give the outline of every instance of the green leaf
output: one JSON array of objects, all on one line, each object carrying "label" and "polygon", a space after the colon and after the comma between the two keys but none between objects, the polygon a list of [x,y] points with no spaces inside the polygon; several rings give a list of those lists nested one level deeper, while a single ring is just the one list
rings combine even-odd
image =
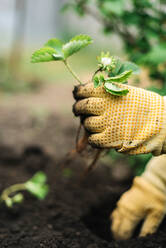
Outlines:
[{"label": "green leaf", "polygon": [[16,195],[12,197],[12,202],[15,203],[21,203],[22,202],[24,198],[22,193],[20,193],[16,194]]},{"label": "green leaf", "polygon": [[33,63],[44,62],[53,61],[56,59],[53,56],[53,54],[57,54],[56,53],[55,49],[54,49],[50,47],[44,47],[36,51],[32,54],[31,61]]},{"label": "green leaf", "polygon": [[140,69],[139,66],[138,66],[134,63],[127,61],[123,62],[122,61],[121,69],[120,67],[119,73],[122,73],[126,71],[132,71],[133,74],[139,74],[140,73]]},{"label": "green leaf", "polygon": [[34,182],[27,181],[29,182],[25,183],[25,186],[27,190],[28,191],[39,199],[44,199],[48,193],[49,189],[49,186],[45,184],[42,185],[33,183]]},{"label": "green leaf", "polygon": [[65,59],[77,52],[81,49],[92,43],[92,38],[87,35],[78,35],[73,38],[67,43],[63,45],[63,50],[62,48],[64,55]]},{"label": "green leaf", "polygon": [[115,58],[115,67],[112,71],[111,73],[115,75],[120,74],[119,72],[123,64],[123,62],[119,59],[121,58]]},{"label": "green leaf", "polygon": [[41,171],[37,172],[30,180],[27,181],[30,182],[37,184],[44,184],[46,182],[47,178],[46,174]]},{"label": "green leaf", "polygon": [[126,81],[130,76],[132,74],[132,70],[128,71],[126,71],[116,76],[107,78],[105,81],[110,82],[117,82],[121,83],[126,82]]},{"label": "green leaf", "polygon": [[95,88],[99,87],[101,83],[100,82],[98,76],[94,76],[93,79],[94,84],[94,88]]},{"label": "green leaf", "polygon": [[58,54],[52,54],[52,55],[54,59],[54,60],[58,61],[59,60],[64,60],[64,57],[62,55]]},{"label": "green leaf", "polygon": [[44,47],[34,52],[31,58],[31,62],[33,63],[42,62],[55,61],[53,60],[59,61],[57,60],[62,60],[64,59],[64,55],[62,50],[63,42],[58,39],[55,38],[48,40]]},{"label": "green leaf", "polygon": [[94,87],[95,88],[96,88],[102,85],[103,82],[104,84],[105,80],[103,74],[100,74],[98,77],[97,75],[93,77]]},{"label": "green leaf", "polygon": [[49,186],[46,184],[45,183],[47,179],[46,174],[40,171],[36,173],[30,180],[25,183],[25,186],[27,190],[28,191],[35,196],[40,199],[44,199],[47,194],[49,190]]},{"label": "green leaf", "polygon": [[111,94],[113,95],[120,96],[124,96],[128,94],[129,90],[127,89],[123,89],[115,85],[116,84],[106,82],[104,85],[105,90]]},{"label": "green leaf", "polygon": [[99,77],[99,81],[102,83],[106,82],[105,81],[103,74],[100,74]]},{"label": "green leaf", "polygon": [[63,55],[62,49],[63,43],[61,40],[55,38],[51,38],[53,39],[48,40],[46,44],[43,46],[48,47],[50,47],[54,49],[55,49],[56,53],[56,54],[60,54]]},{"label": "green leaf", "polygon": [[13,202],[11,198],[8,197],[5,201],[6,206],[10,208],[13,206]]}]

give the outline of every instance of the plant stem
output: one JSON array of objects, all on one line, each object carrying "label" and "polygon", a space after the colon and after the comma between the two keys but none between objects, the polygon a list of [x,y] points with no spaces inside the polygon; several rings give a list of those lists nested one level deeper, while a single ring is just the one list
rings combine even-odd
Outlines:
[{"label": "plant stem", "polygon": [[92,82],[93,80],[93,79],[98,72],[102,72],[102,69],[100,68],[98,69],[94,72],[94,73],[92,77]]},{"label": "plant stem", "polygon": [[8,197],[9,199],[9,195],[15,192],[19,191],[26,190],[26,188],[24,183],[20,184],[16,184],[9,187],[5,189],[2,193],[0,197],[0,201],[5,201]]},{"label": "plant stem", "polygon": [[68,64],[66,60],[63,61],[65,65],[69,71],[73,76],[79,83],[79,84],[83,84],[75,73],[71,68],[69,64]]}]

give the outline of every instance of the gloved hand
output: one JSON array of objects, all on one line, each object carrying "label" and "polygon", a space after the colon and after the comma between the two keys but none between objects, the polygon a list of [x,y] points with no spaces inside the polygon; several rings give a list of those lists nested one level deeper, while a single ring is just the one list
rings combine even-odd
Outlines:
[{"label": "gloved hand", "polygon": [[73,110],[76,116],[83,116],[85,129],[89,132],[89,136],[88,141],[92,146],[100,148],[116,148],[120,152],[125,152],[129,154],[136,154],[152,152],[156,155],[166,152],[166,146],[165,142],[166,134],[166,124],[165,101],[163,97],[153,92],[142,89],[122,84],[118,84],[118,87],[130,90],[126,96],[113,96],[106,92],[103,86],[94,89],[93,83],[89,83],[84,85],[76,86],[73,93],[75,98],[78,101],[73,105]]},{"label": "gloved hand", "polygon": [[111,216],[112,224],[111,229],[115,239],[127,239],[131,237],[139,221],[144,220],[140,233],[140,236],[144,236],[155,232],[159,226],[163,218],[166,213],[166,155],[162,155],[151,159],[147,166],[145,171],[141,177],[136,177],[130,190],[123,194],[117,204],[117,208],[113,212]]},{"label": "gloved hand", "polygon": [[151,184],[143,178],[139,177],[136,177],[130,190],[123,194],[117,204],[117,208],[113,212],[111,216],[112,223],[111,230],[115,239],[123,239],[121,240],[129,239],[132,235],[137,225],[140,221],[144,219],[144,221],[140,232],[140,236],[146,236],[147,234],[151,234],[155,232],[160,224],[163,218],[166,213],[166,195]]}]

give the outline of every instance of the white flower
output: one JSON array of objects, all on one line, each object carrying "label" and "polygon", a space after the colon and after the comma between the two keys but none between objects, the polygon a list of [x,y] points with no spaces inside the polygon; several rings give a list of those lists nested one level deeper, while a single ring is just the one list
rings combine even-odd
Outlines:
[{"label": "white flower", "polygon": [[101,62],[104,66],[105,67],[111,64],[112,60],[111,58],[107,57],[102,57],[101,60]]}]

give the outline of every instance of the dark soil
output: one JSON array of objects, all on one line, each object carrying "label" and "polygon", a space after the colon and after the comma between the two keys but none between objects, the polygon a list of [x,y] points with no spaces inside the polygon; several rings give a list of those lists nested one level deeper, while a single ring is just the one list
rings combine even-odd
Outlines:
[{"label": "dark soil", "polygon": [[101,165],[81,182],[80,179],[84,169],[83,163],[81,159],[74,160],[71,164],[66,164],[62,168],[62,158],[55,160],[38,146],[32,146],[24,149],[23,154],[18,154],[15,150],[8,147],[1,147],[0,160],[0,191],[12,184],[25,181],[33,175],[37,170],[42,170],[47,174],[50,187],[50,191],[47,197],[44,201],[40,201],[26,193],[24,203],[20,206],[16,206],[12,209],[8,209],[4,206],[1,206],[0,217],[0,247],[23,248],[103,248],[112,247],[121,248],[125,247],[127,248],[131,247],[135,248],[140,247],[153,247],[157,248],[166,247],[166,221],[164,221],[158,232],[145,238],[133,238],[128,241],[122,241],[118,242],[113,240],[109,230],[109,216],[121,194],[127,189],[131,182],[127,182],[123,181],[119,183],[112,179],[109,168]]},{"label": "dark soil", "polygon": [[65,163],[65,153],[74,147],[77,123],[70,114],[68,117],[59,116],[56,112],[49,116],[35,116],[23,108],[9,108],[0,108],[0,192],[5,188],[10,185],[23,182],[30,178],[33,174],[39,170],[43,171],[47,174],[50,187],[50,191],[47,197],[44,201],[39,201],[27,193],[25,195],[25,200],[21,206],[16,206],[12,209],[8,209],[4,206],[0,206],[0,248],[97,248],[106,248],[110,247],[121,248],[133,248],[148,247],[161,248],[166,247],[166,221],[163,222],[158,232],[155,234],[145,238],[136,238],[136,234],[131,240],[118,242],[114,241],[110,233],[110,227],[109,216],[121,194],[131,185],[132,178],[125,174],[123,161],[111,172],[109,167],[100,162],[97,168],[82,181],[81,180],[85,167],[85,160],[82,158],[78,158],[69,163]]}]

